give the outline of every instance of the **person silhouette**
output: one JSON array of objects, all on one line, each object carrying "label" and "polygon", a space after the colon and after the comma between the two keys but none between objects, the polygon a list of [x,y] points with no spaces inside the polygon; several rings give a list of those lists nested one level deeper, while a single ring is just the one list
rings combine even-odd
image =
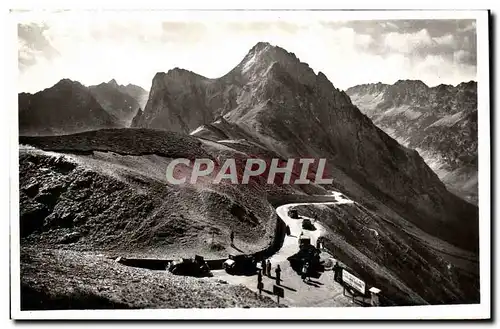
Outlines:
[{"label": "person silhouette", "polygon": [[281,271],[280,265],[278,263],[276,270],[275,269],[276,277],[276,284],[279,285],[280,285],[280,281],[281,281],[280,277]]},{"label": "person silhouette", "polygon": [[258,283],[257,287],[259,291],[259,295],[261,295],[263,287],[262,276],[262,272],[260,269],[258,272],[258,280],[257,278]]},{"label": "person silhouette", "polygon": [[271,263],[269,259],[267,261],[267,273],[268,277],[271,277],[271,272],[272,274],[271,270],[272,266],[271,268]]},{"label": "person silhouette", "polygon": [[336,261],[333,267],[334,275],[334,281],[341,283],[342,268],[339,264],[338,261]]},{"label": "person silhouette", "polygon": [[305,282],[308,280],[308,270],[309,266],[308,263],[304,263],[302,270],[301,277],[304,283]]}]

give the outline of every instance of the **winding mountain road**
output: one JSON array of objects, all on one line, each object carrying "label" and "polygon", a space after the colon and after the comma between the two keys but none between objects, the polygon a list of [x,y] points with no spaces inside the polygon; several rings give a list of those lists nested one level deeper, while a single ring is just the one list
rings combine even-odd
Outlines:
[{"label": "winding mountain road", "polygon": [[[343,287],[333,280],[333,271],[325,271],[319,279],[314,279],[309,282],[303,282],[299,275],[291,268],[287,258],[298,252],[299,248],[299,238],[301,234],[311,238],[311,244],[315,245],[318,238],[326,234],[327,230],[323,225],[312,218],[301,216],[297,219],[291,218],[288,214],[291,209],[299,206],[310,205],[315,206],[344,204],[353,202],[352,200],[346,199],[340,192],[332,192],[332,196],[336,201],[328,202],[292,203],[276,207],[276,212],[279,217],[290,229],[290,235],[286,235],[280,249],[269,258],[272,265],[272,275],[275,275],[275,268],[279,264],[282,270],[281,275],[282,281],[281,285],[285,291],[285,298],[281,299],[284,304],[297,307],[307,307],[358,306],[357,304],[353,304],[350,298],[343,295]],[[213,270],[214,278],[224,280],[232,284],[241,284],[254,291],[258,291],[256,275],[248,276],[243,276],[229,275],[223,270]],[[274,278],[263,277],[264,289],[263,293],[272,295],[273,286],[275,282]],[[304,219],[309,219],[316,229],[314,231],[302,230],[302,223]],[[325,251],[321,251],[321,259],[334,258]]]},{"label": "winding mountain road", "polygon": [[[276,208],[276,212],[282,223],[276,227],[287,225],[290,229],[290,235],[286,235],[283,230],[277,228],[273,244],[267,249],[253,255],[255,255],[264,253],[270,261],[272,266],[271,277],[263,276],[264,288],[262,293],[273,297],[273,286],[276,282],[274,277],[276,267],[279,263],[281,270],[281,285],[284,289],[286,296],[280,301],[288,306],[303,307],[334,307],[359,306],[352,302],[351,298],[343,295],[344,290],[342,285],[334,281],[334,271],[325,271],[320,278],[303,282],[300,276],[291,267],[287,258],[299,252],[299,239],[301,235],[309,237],[312,245],[316,245],[317,239],[327,233],[327,229],[319,222],[312,218],[300,215],[299,218],[290,218],[289,211],[294,208],[301,206],[324,206],[355,203],[346,198],[339,192],[331,192],[332,195],[299,196],[299,199],[311,200],[311,202],[290,203],[282,204],[283,200],[273,202]],[[210,279],[226,281],[231,284],[242,285],[258,293],[257,284],[257,275],[229,275],[222,267],[224,259],[208,260],[211,265],[213,277]],[[138,259],[120,258],[116,260],[124,265],[148,268],[158,270],[164,269],[172,260]],[[306,218],[314,225],[315,230],[304,230],[301,225]],[[333,263],[335,258],[323,249],[319,256],[324,260],[331,259]],[[239,251],[236,241],[235,249]],[[331,199],[335,201],[322,201]]]}]

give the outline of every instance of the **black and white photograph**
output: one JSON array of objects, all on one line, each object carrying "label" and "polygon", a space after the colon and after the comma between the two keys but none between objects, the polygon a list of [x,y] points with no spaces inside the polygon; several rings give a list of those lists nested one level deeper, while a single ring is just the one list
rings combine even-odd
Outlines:
[{"label": "black and white photograph", "polygon": [[10,269],[11,318],[17,319],[486,319],[491,316],[490,237],[490,133],[488,11],[279,11],[75,10],[12,10],[10,14],[17,54],[16,83],[11,86],[16,127],[11,143],[17,167],[11,168],[10,223],[11,264]]}]

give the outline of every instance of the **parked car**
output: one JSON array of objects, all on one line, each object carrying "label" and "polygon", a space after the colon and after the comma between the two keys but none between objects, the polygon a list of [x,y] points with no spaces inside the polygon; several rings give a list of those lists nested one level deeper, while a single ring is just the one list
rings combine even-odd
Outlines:
[{"label": "parked car", "polygon": [[296,209],[291,209],[290,211],[289,209],[288,215],[290,218],[297,219],[299,218],[298,213]]},{"label": "parked car", "polygon": [[299,238],[299,249],[302,249],[303,247],[304,246],[311,245],[311,238],[306,236],[301,235]]},{"label": "parked car", "polygon": [[254,274],[257,270],[257,262],[254,256],[248,255],[229,255],[229,258],[224,262],[223,266],[227,273],[232,274]]},{"label": "parked car", "polygon": [[312,231],[316,230],[315,226],[312,224],[311,220],[306,218],[307,219],[303,219],[302,224],[302,228],[306,230]]},{"label": "parked car", "polygon": [[307,276],[314,278],[319,278],[325,270],[324,261],[321,261],[319,254],[320,254],[319,250],[310,244],[305,243],[300,246],[300,250],[295,254],[289,257],[288,258],[291,266],[297,273],[301,273],[303,268],[306,263],[308,270]]},{"label": "parked car", "polygon": [[178,260],[174,261],[169,265],[168,270],[172,273],[176,275],[181,275],[199,277],[209,277],[213,276],[208,265],[202,256],[195,256],[195,259],[190,259],[182,258]]}]

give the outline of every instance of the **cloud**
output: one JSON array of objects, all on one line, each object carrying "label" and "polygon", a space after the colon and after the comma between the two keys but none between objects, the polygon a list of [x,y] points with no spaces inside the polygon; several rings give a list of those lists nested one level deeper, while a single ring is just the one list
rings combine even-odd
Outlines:
[{"label": "cloud", "polygon": [[53,47],[49,38],[47,37],[46,33],[49,28],[46,24],[38,24],[34,23],[32,24],[18,24],[18,65],[20,70],[24,70],[28,67],[35,65],[38,59],[43,58],[50,60],[59,55],[59,52]]},{"label": "cloud", "polygon": [[95,84],[115,78],[119,83],[133,83],[149,88],[156,72],[167,71],[174,67],[181,67],[211,78],[222,76],[239,63],[253,45],[260,41],[266,41],[282,47],[295,54],[317,72],[322,70],[336,87],[344,89],[356,84],[375,82],[393,83],[399,79],[420,79],[429,85],[443,83],[457,84],[465,80],[475,79],[476,61],[476,35],[475,22],[470,20],[438,20],[338,21],[296,22],[283,20],[271,21],[163,21],[159,19],[112,19],[94,15],[82,17],[75,15],[66,17],[64,13],[57,19],[20,24],[18,31],[18,45],[21,91],[34,92],[50,86],[62,78],[70,78],[88,85]]},{"label": "cloud", "polygon": [[444,36],[434,38],[434,40],[437,44],[442,45],[446,45],[450,46],[455,44],[456,41],[454,36],[452,34],[448,34],[446,35],[442,35]]},{"label": "cloud", "polygon": [[475,63],[476,61],[476,56],[475,54],[465,50],[458,50],[454,52],[453,57],[454,62],[458,63],[459,64],[466,64]]},{"label": "cloud", "polygon": [[278,21],[274,22],[268,21],[255,21],[253,22],[232,22],[226,24],[227,28],[233,29],[234,31],[247,32],[253,32],[258,31],[263,32],[271,30],[279,30],[283,32],[292,33],[290,34],[297,33],[301,29],[305,27],[298,24],[284,21]]},{"label": "cloud", "polygon": [[466,19],[460,20],[453,19],[443,20],[422,19],[416,20],[401,19],[397,20],[387,20],[383,21],[379,20],[371,20],[336,22],[327,25],[334,28],[340,24],[346,26],[353,28],[358,33],[367,33],[380,35],[392,32],[396,32],[404,34],[413,34],[421,31],[425,29],[431,37],[439,37],[448,34],[473,30],[475,30],[475,21]]},{"label": "cloud", "polygon": [[423,48],[427,48],[428,46],[432,45],[432,39],[426,28],[414,33],[404,33],[390,32],[384,36],[384,44],[388,49],[389,52],[411,53],[411,52],[418,51]]}]

